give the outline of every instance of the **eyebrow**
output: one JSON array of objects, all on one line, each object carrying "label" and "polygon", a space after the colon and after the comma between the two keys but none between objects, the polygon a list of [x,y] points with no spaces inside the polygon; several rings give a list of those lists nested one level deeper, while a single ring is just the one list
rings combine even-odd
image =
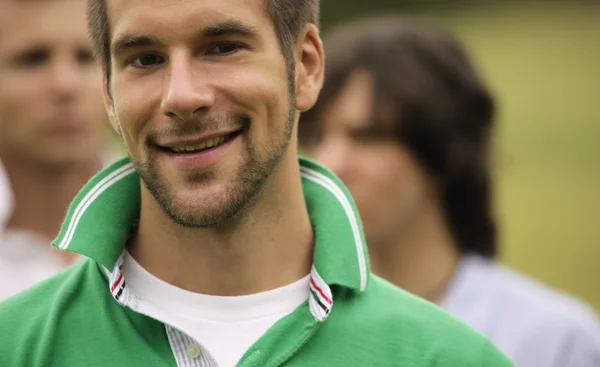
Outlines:
[{"label": "eyebrow", "polygon": [[230,20],[210,25],[203,29],[200,33],[199,37],[204,38],[213,38],[226,35],[235,35],[254,38],[258,37],[258,33],[255,28],[242,23],[236,20]]},{"label": "eyebrow", "polygon": [[[258,38],[258,32],[255,28],[242,23],[236,20],[231,20],[209,25],[204,28],[196,35],[195,39],[210,38],[215,38],[225,36],[230,36],[235,35],[250,38]],[[124,34],[124,35],[116,37],[111,47],[111,53],[114,55],[118,55],[123,53],[130,49],[145,47],[156,45],[162,45],[161,41],[153,37],[142,35],[134,35]]]},{"label": "eyebrow", "polygon": [[129,49],[133,49],[143,47],[159,44],[161,43],[158,40],[147,36],[124,35],[115,39],[111,47],[111,53],[116,56],[125,52]]}]

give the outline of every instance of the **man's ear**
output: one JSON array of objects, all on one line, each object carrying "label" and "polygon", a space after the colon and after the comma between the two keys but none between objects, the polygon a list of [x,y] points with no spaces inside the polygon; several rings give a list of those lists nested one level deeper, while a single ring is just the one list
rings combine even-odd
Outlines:
[{"label": "man's ear", "polygon": [[308,110],[313,107],[316,102],[323,84],[324,75],[325,59],[322,40],[319,35],[319,32],[316,26],[312,24],[308,24],[299,36],[297,46],[295,51],[296,63],[295,105],[296,109],[302,112]]},{"label": "man's ear", "polygon": [[109,118],[110,123],[114,130],[121,136],[121,129],[116,115],[114,103],[112,97],[112,93],[110,87],[110,81],[105,72],[103,78],[103,98],[106,111]]}]

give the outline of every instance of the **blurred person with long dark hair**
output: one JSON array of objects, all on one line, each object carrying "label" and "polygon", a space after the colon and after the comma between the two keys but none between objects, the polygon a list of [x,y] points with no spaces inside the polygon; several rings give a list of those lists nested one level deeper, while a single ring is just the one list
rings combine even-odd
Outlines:
[{"label": "blurred person with long dark hair", "polygon": [[72,263],[77,257],[50,248],[51,241],[57,234],[62,220],[70,202],[86,181],[102,167],[104,133],[107,120],[101,97],[101,72],[87,36],[85,16],[85,0],[49,0],[39,1],[7,0],[0,3],[0,159],[6,170],[9,184],[5,186],[1,205],[5,206],[10,202],[15,203],[5,212],[6,221],[2,223],[0,242],[0,300],[7,297],[56,273]]},{"label": "blurred person with long dark hair", "polygon": [[299,134],[303,152],[333,170],[346,184],[354,197],[363,221],[374,272],[401,287],[441,306],[490,338],[520,367],[537,367],[600,366],[600,331],[597,316],[582,302],[543,285],[496,262],[498,250],[497,224],[493,214],[490,146],[495,120],[495,102],[485,84],[458,40],[444,30],[422,21],[391,17],[366,20],[341,26],[325,38],[326,62],[325,84],[316,106],[301,117]]}]

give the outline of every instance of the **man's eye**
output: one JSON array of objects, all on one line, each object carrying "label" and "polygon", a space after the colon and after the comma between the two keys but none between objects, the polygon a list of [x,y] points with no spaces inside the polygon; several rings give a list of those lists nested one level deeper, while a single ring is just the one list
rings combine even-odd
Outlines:
[{"label": "man's eye", "polygon": [[154,66],[162,63],[165,60],[161,57],[156,55],[146,54],[148,55],[137,56],[139,57],[134,58],[131,62],[132,65],[139,68],[145,68]]},{"label": "man's eye", "polygon": [[36,49],[25,52],[17,57],[16,58],[15,63],[21,66],[26,67],[32,68],[33,67],[37,67],[45,63],[50,59],[51,55],[50,50],[44,49]]},{"label": "man's eye", "polygon": [[76,57],[79,63],[82,64],[91,64],[95,62],[94,56],[92,51],[87,49],[78,49],[76,53]]},{"label": "man's eye", "polygon": [[233,43],[223,43],[217,45],[211,49],[209,50],[208,54],[217,55],[227,55],[232,54],[238,51],[242,48],[240,45]]},{"label": "man's eye", "polygon": [[363,143],[370,143],[382,140],[385,138],[385,134],[383,132],[372,129],[362,128],[358,129],[352,131],[351,134],[354,140]]}]

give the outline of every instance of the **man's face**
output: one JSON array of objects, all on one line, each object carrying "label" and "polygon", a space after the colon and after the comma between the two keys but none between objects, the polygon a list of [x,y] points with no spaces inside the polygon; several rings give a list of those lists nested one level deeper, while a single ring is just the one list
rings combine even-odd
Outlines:
[{"label": "man's face", "polygon": [[407,227],[413,225],[427,196],[428,179],[410,152],[389,132],[382,132],[373,125],[373,82],[370,75],[363,71],[357,71],[350,75],[341,91],[323,110],[318,119],[305,127],[301,127],[301,143],[305,154],[330,168],[347,186],[355,200],[364,225],[367,241],[373,250],[392,243],[402,236]]},{"label": "man's face", "polygon": [[111,74],[105,93],[105,101],[114,126],[120,131],[130,156],[149,192],[172,220],[181,225],[191,227],[208,227],[226,222],[244,209],[257,195],[287,151],[293,129],[295,112],[285,59],[281,52],[273,26],[262,0],[204,0],[192,1],[170,0],[113,0],[108,2],[111,36]]},{"label": "man's face", "polygon": [[85,19],[85,0],[21,1],[7,0],[0,3],[0,155],[6,158],[17,157],[44,167],[61,167],[93,158],[98,152],[106,122],[106,115],[102,103],[100,66],[93,60],[91,46],[88,40]]}]

